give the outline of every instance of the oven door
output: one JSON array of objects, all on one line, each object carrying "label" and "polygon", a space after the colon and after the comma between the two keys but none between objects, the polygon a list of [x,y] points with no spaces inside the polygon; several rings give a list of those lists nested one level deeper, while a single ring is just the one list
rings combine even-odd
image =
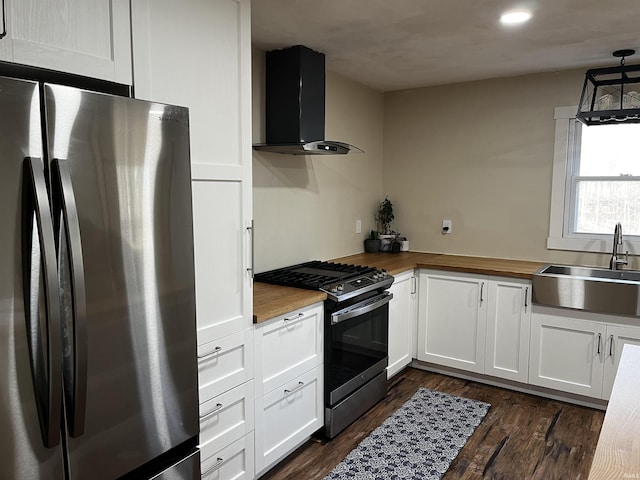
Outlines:
[{"label": "oven door", "polygon": [[384,370],[388,362],[388,321],[389,303],[393,296],[390,292],[372,292],[361,299],[349,302],[348,306],[337,305],[335,310],[328,310],[326,314],[327,322],[325,350],[325,402],[330,406],[335,404],[356,390]]}]

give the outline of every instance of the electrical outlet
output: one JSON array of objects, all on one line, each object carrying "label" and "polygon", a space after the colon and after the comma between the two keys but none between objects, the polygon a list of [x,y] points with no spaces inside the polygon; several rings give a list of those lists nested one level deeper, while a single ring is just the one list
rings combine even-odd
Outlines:
[{"label": "electrical outlet", "polygon": [[355,233],[358,234],[362,233],[362,223],[360,219],[359,218],[356,222]]},{"label": "electrical outlet", "polygon": [[445,234],[451,234],[452,232],[452,221],[448,219],[446,219],[442,221],[442,233]]}]

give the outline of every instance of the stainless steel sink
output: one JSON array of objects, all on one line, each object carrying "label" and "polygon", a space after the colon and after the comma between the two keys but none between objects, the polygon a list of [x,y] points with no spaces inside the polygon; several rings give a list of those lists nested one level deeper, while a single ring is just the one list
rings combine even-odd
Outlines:
[{"label": "stainless steel sink", "polygon": [[592,267],[555,265],[547,265],[534,273],[532,283],[532,300],[534,304],[574,309],[606,314],[632,316],[640,317],[640,271],[620,270],[614,270]]}]

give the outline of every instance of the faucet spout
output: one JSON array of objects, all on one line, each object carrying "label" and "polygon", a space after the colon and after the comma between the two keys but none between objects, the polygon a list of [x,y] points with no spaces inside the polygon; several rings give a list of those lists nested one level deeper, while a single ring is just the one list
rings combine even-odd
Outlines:
[{"label": "faucet spout", "polygon": [[609,268],[612,270],[618,270],[619,266],[628,264],[628,251],[625,259],[619,258],[618,247],[623,244],[622,231],[622,227],[620,222],[617,222],[614,229],[613,245],[612,256],[610,260],[610,264]]}]

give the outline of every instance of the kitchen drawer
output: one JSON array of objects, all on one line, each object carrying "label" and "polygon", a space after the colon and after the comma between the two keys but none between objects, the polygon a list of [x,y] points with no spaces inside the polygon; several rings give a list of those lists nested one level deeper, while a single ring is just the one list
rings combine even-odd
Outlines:
[{"label": "kitchen drawer", "polygon": [[259,397],[288,382],[305,372],[323,363],[323,303],[317,303],[311,306],[276,318],[255,327],[255,342],[256,396]]},{"label": "kitchen drawer", "polygon": [[221,338],[198,347],[198,367],[200,403],[204,403],[225,392],[253,378],[253,329],[250,328],[238,333]]},{"label": "kitchen drawer", "polygon": [[254,473],[254,432],[250,433],[220,450],[216,451],[212,450],[208,445],[201,446],[201,455],[202,461],[201,466],[202,476],[202,480],[253,480],[255,476]]},{"label": "kitchen drawer", "polygon": [[256,397],[256,423],[255,427],[256,443],[256,473],[261,474],[296,448],[312,434],[324,425],[323,378],[323,366],[318,366],[261,397]]},{"label": "kitchen drawer", "polygon": [[211,451],[217,451],[244,436],[254,429],[254,406],[253,381],[249,381],[218,396],[200,405],[199,411],[200,419],[200,441],[202,446],[206,445]]}]

